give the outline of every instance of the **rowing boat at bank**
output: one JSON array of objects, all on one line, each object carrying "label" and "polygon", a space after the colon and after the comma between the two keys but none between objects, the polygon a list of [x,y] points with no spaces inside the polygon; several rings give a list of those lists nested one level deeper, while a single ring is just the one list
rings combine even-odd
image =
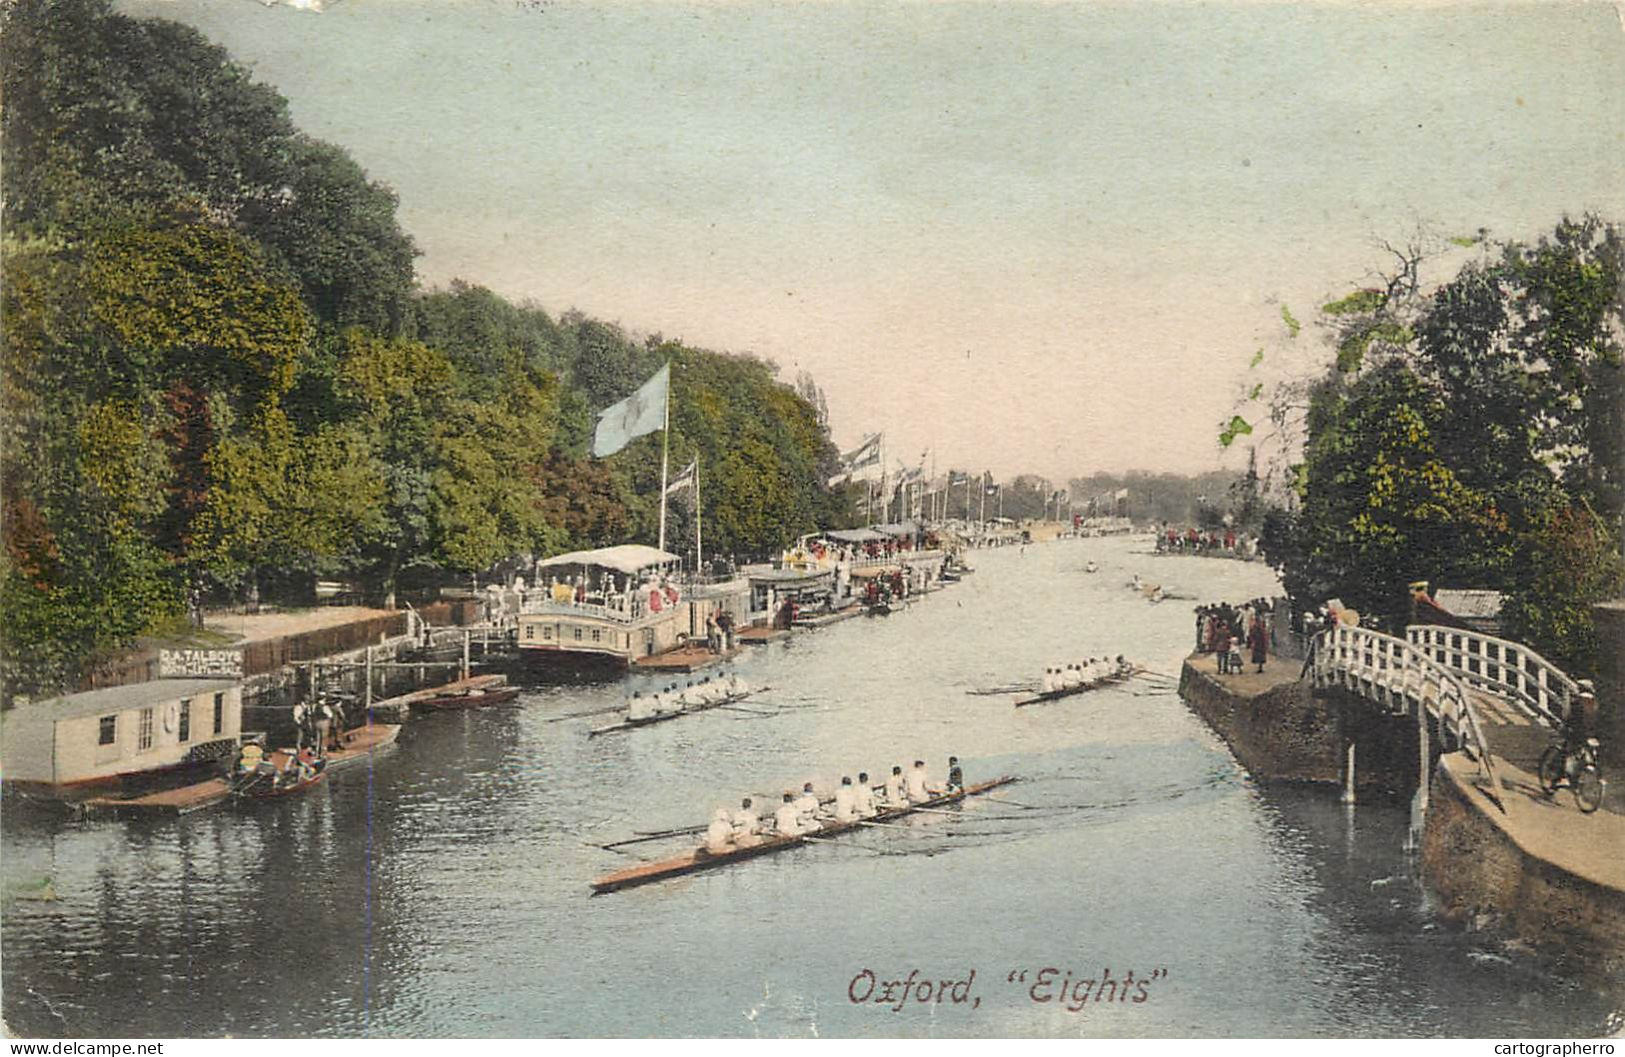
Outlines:
[{"label": "rowing boat at bank", "polygon": [[1005,776],[935,797],[917,805],[911,805],[880,811],[873,819],[847,822],[831,822],[807,834],[763,838],[760,843],[713,854],[702,847],[672,858],[628,868],[601,877],[591,883],[594,894],[601,894],[686,875],[785,850],[861,828],[866,823],[883,824],[923,810],[949,805],[1017,781],[1014,776]]},{"label": "rowing boat at bank", "polygon": [[1019,707],[1046,703],[1110,686],[1124,683],[1142,671],[1136,667],[1133,671],[1119,675],[1110,676],[1093,683],[1038,694],[1032,697],[1016,701],[1014,706]]},{"label": "rowing boat at bank", "polygon": [[[617,723],[589,730],[588,737],[617,732],[623,732],[658,723],[677,719],[690,714],[733,705],[749,698],[759,691],[748,691],[742,694],[731,695],[717,702],[692,706],[668,712],[662,712],[637,720],[628,719]],[[762,687],[763,692],[772,687]]]}]

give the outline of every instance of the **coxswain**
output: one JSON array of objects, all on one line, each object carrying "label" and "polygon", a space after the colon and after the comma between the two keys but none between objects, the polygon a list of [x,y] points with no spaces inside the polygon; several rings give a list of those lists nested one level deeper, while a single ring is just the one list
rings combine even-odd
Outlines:
[{"label": "coxswain", "polygon": [[854,799],[854,807],[860,818],[873,818],[878,812],[876,807],[873,787],[869,784],[870,780],[867,772],[860,772],[855,788]]},{"label": "coxswain", "polygon": [[1057,687],[1053,667],[1046,667],[1040,683],[1040,694],[1046,694],[1053,693]]},{"label": "coxswain", "polygon": [[750,797],[743,797],[740,808],[733,814],[733,837],[735,845],[741,847],[755,846],[760,840],[760,821]]},{"label": "coxswain", "polygon": [[813,790],[812,782],[805,782],[801,796],[794,801],[804,831],[810,829],[816,825],[820,810],[820,802]]},{"label": "coxswain", "polygon": [[849,823],[855,821],[858,817],[856,807],[856,794],[850,776],[843,776],[840,785],[836,791],[834,801],[834,817],[837,822]]},{"label": "coxswain", "polygon": [[792,836],[799,835],[802,831],[799,820],[799,812],[794,802],[794,795],[786,791],[783,796],[783,802],[774,814],[774,826],[776,833],[782,836]]},{"label": "coxswain", "polygon": [[948,760],[948,769],[947,792],[957,792],[963,790],[963,775],[957,757],[951,755]]},{"label": "coxswain", "polygon": [[900,765],[894,765],[892,772],[885,785],[884,794],[885,800],[888,806],[900,806],[906,804],[908,799],[905,790],[906,783]]},{"label": "coxswain", "polygon": [[744,680],[735,672],[730,672],[727,681],[727,689],[729,698],[736,700],[747,696],[750,692]]},{"label": "coxswain", "polygon": [[718,807],[715,811],[712,820],[707,828],[704,846],[706,851],[714,855],[724,853],[732,842],[733,828],[726,808]]},{"label": "coxswain", "polygon": [[927,786],[926,774],[923,760],[916,760],[908,773],[906,784],[907,800],[914,804],[924,803],[932,798]]},{"label": "coxswain", "polygon": [[1124,676],[1132,674],[1133,666],[1127,661],[1123,655],[1117,655],[1116,662],[1118,674]]}]

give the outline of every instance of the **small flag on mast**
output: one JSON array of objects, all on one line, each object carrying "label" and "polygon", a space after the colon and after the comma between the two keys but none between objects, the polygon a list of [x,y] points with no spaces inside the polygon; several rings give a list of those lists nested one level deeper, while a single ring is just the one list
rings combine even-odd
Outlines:
[{"label": "small flag on mast", "polygon": [[665,495],[670,496],[685,489],[690,489],[694,487],[696,479],[697,461],[692,461],[674,477],[670,481],[665,491]]}]

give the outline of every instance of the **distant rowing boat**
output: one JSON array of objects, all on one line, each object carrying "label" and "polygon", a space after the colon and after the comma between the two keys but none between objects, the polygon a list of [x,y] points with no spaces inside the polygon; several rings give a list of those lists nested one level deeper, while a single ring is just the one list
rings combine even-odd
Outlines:
[{"label": "distant rowing boat", "polygon": [[[640,865],[603,876],[590,884],[594,894],[601,894],[685,875],[784,850],[858,829],[864,822],[831,822],[807,834],[763,838],[760,843],[713,854],[702,848],[669,859]],[[1005,776],[938,796],[919,804],[880,811],[870,823],[882,823],[928,809],[958,802],[969,796],[980,794],[1017,781],[1014,776]]]},{"label": "distant rowing boat", "polygon": [[589,730],[588,737],[611,733],[627,731],[658,723],[677,719],[690,714],[728,706],[745,700],[759,692],[771,689],[763,686],[760,691],[752,690],[742,694],[728,696],[720,701],[692,706],[673,711],[657,713],[641,719],[635,720],[628,719],[617,723]]},{"label": "distant rowing boat", "polygon": [[1093,683],[1038,694],[1033,697],[1016,701],[1016,707],[1047,703],[1111,685],[1121,684],[1138,674],[1142,669],[1137,668],[1127,673],[1110,676]]}]

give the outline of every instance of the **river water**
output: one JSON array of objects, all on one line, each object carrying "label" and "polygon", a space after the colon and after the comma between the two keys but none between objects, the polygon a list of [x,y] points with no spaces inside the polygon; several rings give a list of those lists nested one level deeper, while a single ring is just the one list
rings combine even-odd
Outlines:
[{"label": "river water", "polygon": [[[149,824],[54,822],[8,806],[3,835],[3,1011],[15,1032],[81,1036],[460,1036],[653,1035],[1020,1036],[1591,1035],[1618,1028],[1622,997],[1553,973],[1530,955],[1435,922],[1404,845],[1405,805],[1341,806],[1329,789],[1254,784],[1178,697],[1144,681],[1033,709],[965,692],[1030,679],[1048,663],[1121,652],[1171,674],[1192,639],[1191,601],[1150,604],[1124,586],[1135,571],[1179,594],[1241,601],[1276,589],[1262,565],[1146,555],[1147,543],[1122,539],[1063,541],[975,554],[977,574],[890,617],[853,620],[750,651],[739,669],[762,693],[752,713],[715,711],[628,734],[586,738],[605,718],[558,719],[618,703],[625,685],[533,686],[512,709],[432,716],[409,725],[395,751],[293,800]],[[950,752],[963,759],[968,781],[1012,773],[1023,781],[962,810],[661,884],[590,898],[589,880],[635,861],[591,845],[706,820],[714,806],[787,788],[925,758],[938,779]],[[934,983],[925,1002],[913,984],[905,1002],[876,1000],[912,970]],[[1126,981],[1137,984],[1083,995],[1064,979]],[[679,848],[647,843],[626,850],[660,856]],[[48,878],[55,900],[31,898]]]}]

